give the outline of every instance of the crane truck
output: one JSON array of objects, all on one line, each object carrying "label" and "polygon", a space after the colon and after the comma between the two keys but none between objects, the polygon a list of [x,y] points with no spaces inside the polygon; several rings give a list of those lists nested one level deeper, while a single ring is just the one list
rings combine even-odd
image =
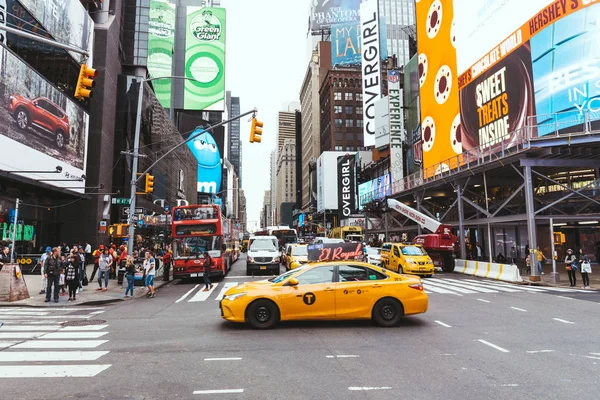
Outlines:
[{"label": "crane truck", "polygon": [[455,250],[455,244],[457,241],[457,236],[453,234],[450,225],[444,224],[394,199],[387,199],[387,207],[416,222],[419,226],[432,232],[433,233],[419,235],[414,238],[414,242],[421,245],[427,252],[433,261],[435,266],[439,267],[445,272],[454,272],[454,259],[453,254]]}]

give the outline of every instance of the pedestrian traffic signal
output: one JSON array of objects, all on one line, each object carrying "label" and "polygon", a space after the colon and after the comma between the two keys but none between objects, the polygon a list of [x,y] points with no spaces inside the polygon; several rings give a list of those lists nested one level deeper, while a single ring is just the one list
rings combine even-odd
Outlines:
[{"label": "pedestrian traffic signal", "polygon": [[82,64],[80,69],[80,73],[75,91],[74,97],[80,100],[93,97],[91,89],[95,87],[95,83],[94,79],[96,78],[98,74],[96,70],[92,68],[87,66],[86,64]]},{"label": "pedestrian traffic signal", "polygon": [[154,183],[155,177],[149,174],[146,174],[145,181],[145,193],[150,193],[154,192]]},{"label": "pedestrian traffic signal", "polygon": [[127,224],[113,224],[115,225],[110,225],[108,231],[109,236],[117,238],[127,237],[128,235],[129,225]]},{"label": "pedestrian traffic signal", "polygon": [[262,132],[263,122],[259,121],[255,118],[253,118],[252,121],[250,136],[250,143],[252,143],[256,142],[260,143],[262,138],[261,139]]}]

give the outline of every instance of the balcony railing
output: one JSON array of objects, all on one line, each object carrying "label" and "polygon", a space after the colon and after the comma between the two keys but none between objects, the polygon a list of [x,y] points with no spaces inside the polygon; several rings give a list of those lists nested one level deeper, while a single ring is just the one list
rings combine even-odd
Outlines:
[{"label": "balcony railing", "polygon": [[[600,123],[594,130],[591,122],[600,120],[600,111],[594,111],[586,110],[582,112],[576,110],[550,114],[544,114],[528,117],[528,122],[524,128],[512,132],[496,146],[479,146],[466,151],[460,154],[426,168],[403,179],[384,186],[360,196],[361,204],[365,204],[391,195],[395,195],[441,179],[446,179],[460,173],[522,152],[536,146],[536,142],[568,137],[592,135],[600,134]],[[583,129],[576,130],[576,126],[583,125]]]}]

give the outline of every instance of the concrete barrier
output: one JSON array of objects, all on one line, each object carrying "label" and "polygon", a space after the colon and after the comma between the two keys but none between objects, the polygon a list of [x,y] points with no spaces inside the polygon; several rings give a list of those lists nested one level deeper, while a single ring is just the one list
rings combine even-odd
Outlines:
[{"label": "concrete barrier", "polygon": [[454,272],[491,279],[514,283],[523,281],[520,275],[519,269],[516,265],[506,264],[490,263],[481,261],[463,260],[456,259]]}]

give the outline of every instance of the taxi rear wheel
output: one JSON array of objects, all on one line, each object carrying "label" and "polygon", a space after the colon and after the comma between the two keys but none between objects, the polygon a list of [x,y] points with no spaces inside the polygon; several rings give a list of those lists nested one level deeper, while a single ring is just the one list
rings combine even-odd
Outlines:
[{"label": "taxi rear wheel", "polygon": [[403,308],[401,303],[397,300],[392,298],[383,298],[378,301],[375,305],[373,309],[372,316],[374,322],[381,326],[385,327],[389,327],[396,326],[400,321],[404,314]]},{"label": "taxi rear wheel", "polygon": [[279,321],[280,315],[278,307],[272,301],[264,299],[259,299],[249,305],[246,312],[246,319],[251,326],[257,329],[272,329]]}]

